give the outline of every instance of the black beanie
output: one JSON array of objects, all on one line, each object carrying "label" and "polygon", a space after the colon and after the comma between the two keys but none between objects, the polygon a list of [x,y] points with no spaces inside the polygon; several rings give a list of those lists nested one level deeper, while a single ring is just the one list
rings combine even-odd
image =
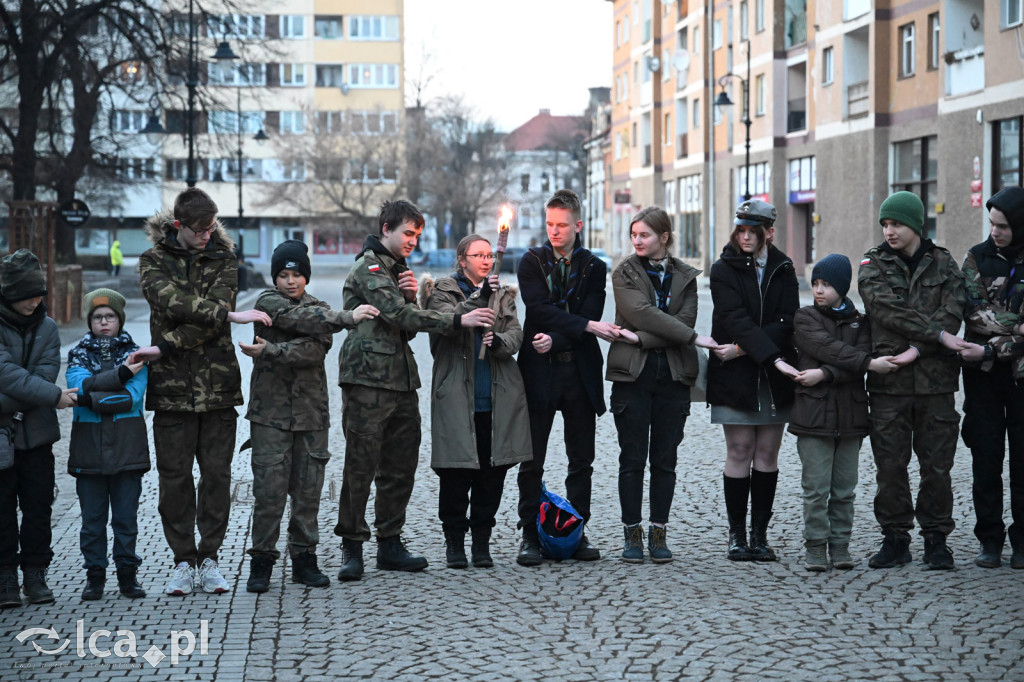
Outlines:
[{"label": "black beanie", "polygon": [[0,261],[0,295],[8,302],[13,303],[47,294],[46,279],[41,269],[40,263],[36,255],[27,249],[19,249],[15,253],[6,255]]},{"label": "black beanie", "polygon": [[845,255],[837,254],[830,254],[817,263],[812,270],[811,281],[819,279],[828,282],[843,298],[847,296],[851,284],[852,274],[852,269],[850,261]]},{"label": "black beanie", "polygon": [[271,274],[274,281],[283,268],[297,271],[306,278],[307,284],[311,277],[311,267],[308,255],[308,247],[304,242],[297,240],[286,240],[278,245],[273,252],[271,262]]},{"label": "black beanie", "polygon": [[1007,187],[994,194],[986,203],[986,209],[996,208],[1004,214],[1013,233],[1013,243],[1018,243],[1024,239],[1024,187]]}]

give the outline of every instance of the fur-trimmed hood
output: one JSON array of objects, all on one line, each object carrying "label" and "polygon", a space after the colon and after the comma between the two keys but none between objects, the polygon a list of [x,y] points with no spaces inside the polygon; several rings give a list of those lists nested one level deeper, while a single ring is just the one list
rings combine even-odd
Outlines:
[{"label": "fur-trimmed hood", "polygon": [[[146,236],[149,241],[156,244],[165,239],[175,245],[181,246],[177,239],[177,231],[173,225],[174,221],[173,212],[169,210],[165,210],[147,219],[145,226]],[[215,248],[223,248],[230,252],[234,250],[235,243],[218,219],[215,219],[215,226],[207,249],[211,244]]]}]

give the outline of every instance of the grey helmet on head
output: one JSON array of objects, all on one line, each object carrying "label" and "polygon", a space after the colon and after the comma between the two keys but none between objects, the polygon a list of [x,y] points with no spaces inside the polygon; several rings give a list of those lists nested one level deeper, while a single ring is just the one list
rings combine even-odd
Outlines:
[{"label": "grey helmet on head", "polygon": [[744,201],[736,207],[734,224],[747,226],[756,225],[761,225],[767,227],[772,227],[777,218],[777,210],[773,205],[759,199],[750,199]]}]

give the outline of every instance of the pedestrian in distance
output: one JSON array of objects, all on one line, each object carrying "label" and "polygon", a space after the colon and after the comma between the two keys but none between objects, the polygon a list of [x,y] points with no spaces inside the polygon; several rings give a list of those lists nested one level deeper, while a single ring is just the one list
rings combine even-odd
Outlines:
[{"label": "pedestrian in distance", "polygon": [[870,400],[871,445],[876,466],[877,491],[874,501],[874,513],[883,533],[882,546],[868,561],[871,568],[888,568],[911,562],[910,534],[914,527],[915,507],[908,472],[912,452],[917,456],[921,474],[915,514],[925,541],[923,562],[931,569],[954,569],[955,561],[945,539],[955,526],[950,471],[953,464],[960,419],[954,405],[954,395],[959,387],[959,352],[975,350],[979,347],[956,336],[963,321],[965,300],[964,281],[957,264],[948,251],[923,236],[925,212],[921,199],[909,191],[895,192],[882,202],[878,215],[885,241],[866,252],[859,266],[858,288],[872,326],[872,356],[890,356],[900,369],[888,374],[869,373],[867,384]]},{"label": "pedestrian in distance", "polygon": [[798,352],[795,396],[788,431],[797,436],[797,448],[802,466],[804,535],[806,552],[804,566],[808,571],[826,571],[830,564],[839,570],[856,566],[849,550],[854,514],[855,491],[858,480],[859,453],[863,439],[869,434],[868,399],[864,384],[864,372],[888,373],[898,368],[890,357],[872,358],[869,321],[847,296],[852,280],[852,265],[845,255],[830,254],[815,265],[812,272],[813,305],[802,307],[795,313],[793,340]]},{"label": "pedestrian in distance", "polygon": [[[542,561],[537,523],[549,435],[557,412],[561,412],[565,427],[565,446],[569,466],[565,482],[566,498],[586,523],[590,518],[596,420],[606,410],[602,380],[603,360],[597,337],[610,341],[618,340],[620,328],[613,323],[599,321],[604,309],[607,266],[583,246],[579,236],[583,225],[581,200],[573,190],[558,190],[546,203],[545,212],[547,240],[542,246],[530,248],[519,261],[518,279],[525,308],[524,344],[517,358],[526,389],[532,444],[532,461],[522,463],[518,474],[520,527],[523,534],[517,561],[522,566],[539,565]],[[584,562],[600,559],[600,551],[589,542],[585,530],[573,558]]]},{"label": "pedestrian in distance", "polygon": [[136,578],[141,559],[136,552],[139,504],[143,474],[150,469],[149,444],[143,409],[148,373],[143,362],[129,363],[130,354],[139,348],[125,328],[125,298],[117,291],[101,287],[87,294],[84,301],[89,330],[68,355],[66,378],[68,387],[79,389],[74,411],[67,470],[75,479],[81,514],[80,544],[86,572],[86,583],[81,596],[86,602],[102,598],[106,580],[108,514],[113,535],[113,556],[120,593],[133,600],[147,596]]},{"label": "pedestrian in distance", "polygon": [[[130,362],[148,361],[150,371],[145,408],[154,411],[153,434],[160,489],[159,510],[166,539],[173,555],[174,568],[164,591],[170,595],[188,595],[197,586],[207,593],[226,593],[230,588],[217,563],[229,520],[231,493],[231,465],[235,444],[237,406],[242,404],[240,372],[231,336],[231,325],[258,322],[270,326],[270,316],[260,311],[234,312],[237,289],[237,266],[231,238],[217,220],[217,206],[203,190],[189,187],[176,197],[172,212],[163,212],[147,220],[147,236],[154,245],[140,256],[140,284],[150,308],[151,344],[133,353]],[[198,462],[200,473],[198,487],[193,478],[193,465]],[[197,546],[195,535],[197,528],[201,538]]]},{"label": "pedestrian in distance", "polygon": [[351,310],[334,310],[305,290],[312,274],[307,245],[299,240],[285,240],[274,249],[271,259],[271,274],[274,287],[261,293],[253,308],[270,316],[272,326],[254,323],[254,343],[239,343],[243,353],[254,359],[247,414],[251,434],[254,507],[252,521],[248,592],[263,593],[269,589],[273,565],[281,555],[276,546],[286,503],[291,499],[288,540],[293,582],[314,587],[326,587],[331,580],[319,570],[316,548],[319,542],[318,515],[325,470],[328,460],[329,399],[324,360],[333,343],[333,334],[376,316],[379,311],[366,304]]},{"label": "pedestrian in distance", "polygon": [[[777,210],[765,201],[754,199],[742,202],[736,209],[733,232],[710,272],[710,289],[714,306],[711,335],[719,345],[709,359],[707,401],[711,407],[711,423],[723,425],[727,451],[723,480],[729,531],[728,559],[735,561],[777,561],[777,556],[767,540],[767,529],[772,515],[778,476],[778,453],[794,396],[795,350],[792,345],[793,317],[799,306],[797,278],[792,260],[772,244]],[[745,533],[749,495],[750,529],[749,545]]]},{"label": "pedestrian in distance", "polygon": [[[464,568],[469,564],[465,552],[465,534],[471,532],[471,557],[474,567],[493,567],[489,544],[501,498],[507,471],[515,464],[530,460],[532,453],[524,384],[514,357],[522,344],[523,332],[516,314],[516,290],[499,284],[498,274],[491,272],[495,257],[490,243],[483,236],[472,234],[461,239],[456,250],[457,265],[454,273],[435,282],[426,276],[420,286],[421,306],[435,312],[462,314],[484,307],[494,300],[495,321],[492,327],[430,333],[430,344],[434,361],[431,399],[432,439],[431,465],[439,479],[438,514],[445,538],[447,567]],[[481,345],[487,349],[481,360]]]},{"label": "pedestrian in distance", "polygon": [[120,240],[115,240],[112,244],[109,250],[110,264],[110,274],[116,277],[119,276],[120,270],[123,263],[123,255],[120,246]]},{"label": "pedestrian in distance", "polygon": [[711,337],[699,335],[694,329],[698,309],[697,277],[701,272],[669,254],[673,236],[670,216],[661,208],[653,205],[638,212],[630,223],[630,240],[636,252],[623,260],[611,275],[619,336],[609,349],[606,379],[612,382],[611,404],[620,446],[618,485],[624,536],[623,561],[642,564],[644,557],[642,514],[644,471],[650,461],[648,552],[653,563],[668,563],[674,558],[667,545],[666,531],[676,480],[677,449],[682,440],[685,423],[690,411],[690,389],[696,381],[699,369],[696,346],[717,350],[718,346]]},{"label": "pedestrian in distance", "polygon": [[25,248],[0,259],[0,430],[0,512],[0,607],[17,607],[22,605],[17,571],[20,564],[24,580],[23,591],[32,604],[54,602],[54,596],[47,583],[47,570],[53,558],[51,516],[55,485],[55,462],[52,445],[61,438],[56,410],[74,406],[77,389],[55,385],[61,366],[59,333],[56,323],[48,317],[43,298],[47,294],[45,277],[37,257]]},{"label": "pedestrian in distance", "polygon": [[421,434],[417,392],[421,380],[408,340],[418,331],[445,332],[492,325],[495,313],[485,306],[465,313],[441,313],[421,309],[416,303],[417,279],[406,263],[422,231],[425,220],[417,207],[406,200],[384,202],[379,215],[379,234],[368,235],[344,286],[344,308],[350,311],[367,304],[380,311],[379,315],[358,325],[346,337],[339,356],[346,451],[339,505],[339,520],[333,532],[342,538],[342,563],[339,580],[360,580],[364,572],[362,545],[372,537],[365,515],[371,485],[376,486],[375,523],[377,539],[376,567],[381,570],[418,571],[428,567],[427,559],[410,553],[400,538],[414,484]]},{"label": "pedestrian in distance", "polygon": [[974,532],[981,546],[973,563],[984,568],[999,567],[1007,531],[1003,518],[1003,493],[1002,474],[1007,440],[1009,444],[1009,471],[1011,568],[1024,569],[1024,352],[1022,348],[1024,303],[1024,187],[1007,187],[992,196],[986,204],[989,213],[990,237],[969,250],[963,265],[967,302],[965,314],[965,339],[980,345],[981,351],[962,350],[964,398],[963,440],[972,452],[973,496],[976,519]]}]

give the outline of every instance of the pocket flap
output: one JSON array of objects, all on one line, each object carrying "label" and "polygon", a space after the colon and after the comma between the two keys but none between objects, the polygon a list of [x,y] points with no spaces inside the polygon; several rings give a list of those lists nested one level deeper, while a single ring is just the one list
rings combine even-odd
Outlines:
[{"label": "pocket flap", "polygon": [[397,344],[393,341],[388,339],[368,338],[360,339],[359,347],[361,351],[385,354],[395,354],[397,349]]}]

